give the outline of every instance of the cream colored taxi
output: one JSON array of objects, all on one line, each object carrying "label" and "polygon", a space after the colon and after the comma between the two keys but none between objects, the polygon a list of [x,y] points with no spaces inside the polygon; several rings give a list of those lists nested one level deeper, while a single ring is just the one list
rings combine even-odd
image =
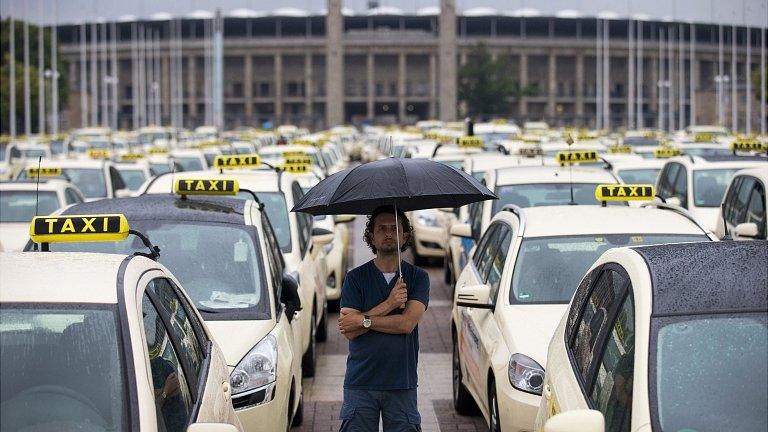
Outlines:
[{"label": "cream colored taxi", "polygon": [[[0,382],[0,429],[5,430],[83,430],[210,431],[229,432],[243,430],[233,409],[226,361],[217,342],[176,277],[164,265],[142,255],[153,256],[153,251],[141,247],[140,253],[36,252],[0,254]],[[43,249],[70,241],[113,241],[128,243],[139,238],[125,239],[131,232],[124,215],[93,215],[58,217],[44,216],[35,218],[28,230],[32,238]]]},{"label": "cream colored taxi", "polygon": [[750,242],[702,242],[610,249],[592,264],[581,281],[549,344],[543,392],[536,419],[535,430],[551,432],[758,431],[768,429],[768,367],[768,283],[768,244],[764,241]]},{"label": "cream colored taxi", "polygon": [[720,238],[729,237],[735,240],[743,240],[766,239],[768,230],[767,210],[768,186],[768,169],[762,168],[751,168],[736,172],[727,189],[721,205],[722,215],[717,221],[716,235]]},{"label": "cream colored taxi", "polygon": [[[659,203],[640,208],[621,206],[573,205],[527,208],[508,205],[497,214],[474,250],[471,260],[457,279],[452,312],[454,406],[459,413],[468,413],[477,405],[493,431],[531,431],[539,404],[545,375],[547,345],[581,277],[602,252],[614,247],[689,241],[706,241],[715,238],[684,211]],[[607,184],[597,186],[595,194],[603,201],[653,198],[653,187],[649,185],[623,185]]]},{"label": "cream colored taxi", "polygon": [[[66,160],[44,161],[40,164],[40,168],[47,169],[61,170],[61,175],[57,177],[66,179],[76,186],[82,193],[87,201],[130,195],[130,191],[112,161],[108,160],[88,159],[80,160]],[[38,162],[28,162],[24,168],[16,179],[25,180],[32,178],[28,175],[29,169],[38,168]]]},{"label": "cream colored taxi", "polygon": [[[254,199],[246,200],[233,198],[241,189],[235,179],[224,177],[214,180],[185,177],[174,180],[174,194],[156,194],[82,204],[68,208],[63,214],[114,213],[122,211],[130,224],[148,237],[160,250],[158,261],[168,267],[180,281],[222,350],[230,372],[229,381],[233,405],[244,427],[249,430],[258,429],[268,423],[283,431],[293,422],[300,423],[302,410],[301,353],[293,323],[296,314],[301,308],[296,281],[284,271],[284,265],[273,230],[262,203]],[[140,243],[119,242],[92,244],[72,243],[51,245],[51,250],[92,251],[123,254],[143,251]]]},{"label": "cream colored taxi", "polygon": [[[286,271],[298,281],[303,308],[296,320],[300,331],[296,338],[302,342],[303,352],[302,371],[305,376],[313,376],[316,362],[316,342],[325,340],[327,336],[327,314],[326,289],[322,276],[323,247],[333,241],[333,233],[314,226],[312,218],[309,214],[289,212],[291,208],[303,195],[303,191],[298,181],[291,173],[266,169],[251,169],[260,165],[258,155],[239,155],[235,156],[219,156],[215,165],[222,163],[232,168],[222,169],[218,171],[168,173],[157,177],[143,186],[138,195],[166,193],[173,189],[172,179],[205,178],[214,179],[229,177],[237,179],[242,188],[252,191],[265,206],[265,211],[273,227],[279,248],[284,258]],[[241,192],[240,197],[247,199],[251,196]]]}]

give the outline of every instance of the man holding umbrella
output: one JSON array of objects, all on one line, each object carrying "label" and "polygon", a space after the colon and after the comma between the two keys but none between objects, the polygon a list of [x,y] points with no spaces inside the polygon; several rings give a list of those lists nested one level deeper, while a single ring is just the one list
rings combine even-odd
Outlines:
[{"label": "man holding umbrella", "polygon": [[399,253],[406,250],[412,240],[412,229],[406,215],[390,206],[383,206],[375,209],[367,222],[364,239],[375,255],[374,259],[348,272],[342,289],[339,331],[350,341],[344,385],[344,400],[340,415],[342,422],[341,431],[378,431],[379,418],[383,418],[383,430],[388,431],[420,431],[420,416],[417,409],[417,371],[419,346],[418,324],[427,307],[429,299],[429,278],[425,271],[406,262],[399,262]]},{"label": "man holding umbrella", "polygon": [[369,432],[378,430],[379,417],[383,418],[384,431],[421,431],[416,398],[418,354],[418,324],[429,302],[429,281],[427,273],[400,259],[400,255],[412,242],[412,229],[403,211],[445,207],[458,207],[474,202],[498,198],[491,191],[463,171],[426,159],[387,158],[354,167],[329,176],[310,189],[292,210],[317,215],[348,214],[370,214],[364,238],[377,257],[347,273],[342,290],[339,330],[350,342],[344,388],[344,401],[341,409],[342,431]]}]

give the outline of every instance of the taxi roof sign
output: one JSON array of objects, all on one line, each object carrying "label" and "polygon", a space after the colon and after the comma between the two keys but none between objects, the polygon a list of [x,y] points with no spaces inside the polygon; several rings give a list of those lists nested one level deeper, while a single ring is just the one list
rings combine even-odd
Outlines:
[{"label": "taxi roof sign", "polygon": [[311,169],[311,165],[307,164],[289,164],[287,163],[280,166],[281,169],[286,172],[299,174],[300,173],[308,173]]},{"label": "taxi roof sign", "polygon": [[242,154],[240,155],[218,155],[214,160],[214,168],[218,169],[231,168],[246,168],[257,167],[261,165],[261,157],[257,154]]},{"label": "taxi roof sign", "polygon": [[669,147],[659,147],[654,150],[654,156],[657,158],[669,158],[681,155],[681,152],[679,148]]},{"label": "taxi roof sign", "polygon": [[90,158],[93,159],[108,159],[111,157],[110,152],[109,150],[101,149],[89,149],[87,153]]},{"label": "taxi roof sign", "polygon": [[284,160],[284,165],[311,165],[313,160],[309,157],[305,156],[293,156],[291,157],[285,157]]},{"label": "taxi roof sign", "polygon": [[595,198],[599,201],[603,202],[612,201],[647,201],[655,199],[655,189],[653,185],[649,184],[600,184],[595,189]]},{"label": "taxi roof sign", "polygon": [[31,240],[36,243],[94,242],[99,241],[114,241],[123,240],[129,235],[129,225],[125,216],[121,214],[97,214],[95,215],[42,216],[35,216],[30,224],[29,233]]},{"label": "taxi roof sign", "polygon": [[587,163],[591,163],[599,161],[597,151],[591,150],[585,151],[560,151],[555,154],[555,160],[560,164]]},{"label": "taxi roof sign", "polygon": [[121,161],[135,161],[144,158],[144,155],[140,153],[125,153],[120,156]]},{"label": "taxi roof sign", "polygon": [[167,149],[159,147],[153,147],[149,149],[146,151],[150,154],[155,155],[167,154],[169,153]]},{"label": "taxi roof sign", "polygon": [[63,170],[59,167],[27,167],[27,177],[32,178],[43,177],[58,177],[63,175]]},{"label": "taxi roof sign", "polygon": [[481,148],[483,145],[483,141],[481,137],[475,136],[463,136],[458,138],[458,144],[460,147],[471,148]]},{"label": "taxi roof sign", "polygon": [[755,139],[753,140],[736,140],[730,144],[730,149],[733,151],[761,151],[768,150],[768,146],[767,146]]},{"label": "taxi roof sign", "polygon": [[284,158],[295,157],[303,157],[308,155],[303,151],[286,151],[282,153],[282,154]]},{"label": "taxi roof sign", "polygon": [[222,178],[223,179],[176,179],[174,185],[174,193],[181,195],[215,195],[234,196],[240,191],[238,180]]},{"label": "taxi roof sign", "polygon": [[632,152],[632,148],[630,146],[624,145],[614,145],[616,146],[612,146],[608,147],[608,149],[611,154],[628,154]]}]

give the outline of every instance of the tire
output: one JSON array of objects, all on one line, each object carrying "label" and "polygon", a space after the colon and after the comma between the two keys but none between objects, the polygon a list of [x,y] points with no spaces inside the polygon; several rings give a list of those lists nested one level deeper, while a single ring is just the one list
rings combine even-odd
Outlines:
[{"label": "tire", "polygon": [[316,325],[314,324],[316,320],[316,315],[314,312],[311,316],[309,345],[302,358],[302,377],[307,378],[315,376],[316,356]]},{"label": "tire", "polygon": [[462,382],[462,374],[460,364],[458,343],[456,335],[454,333],[453,340],[453,346],[452,365],[453,371],[452,375],[453,391],[453,405],[456,412],[461,415],[474,415],[479,411],[475,401]]},{"label": "tire", "polygon": [[303,393],[300,397],[299,403],[291,423],[291,427],[297,427],[302,425],[303,421]]},{"label": "tire", "polygon": [[327,303],[327,307],[329,312],[336,313],[340,312],[340,299],[335,299],[337,300],[328,300]]},{"label": "tire", "polygon": [[328,321],[327,316],[328,318],[328,313],[327,302],[323,307],[323,314],[320,322],[317,329],[316,338],[318,342],[326,342],[328,335],[327,325]]},{"label": "tire", "polygon": [[449,287],[452,286],[453,280],[453,276],[450,261],[450,256],[447,255],[444,259],[443,263],[444,267],[444,281]]},{"label": "tire", "polygon": [[501,432],[501,428],[499,415],[498,402],[495,387],[495,383],[492,379],[489,383],[489,399],[488,397],[489,405],[489,432]]}]

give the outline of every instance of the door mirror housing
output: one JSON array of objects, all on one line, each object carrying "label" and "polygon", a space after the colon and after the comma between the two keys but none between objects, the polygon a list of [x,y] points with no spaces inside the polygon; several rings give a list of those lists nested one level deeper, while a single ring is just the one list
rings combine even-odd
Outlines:
[{"label": "door mirror housing", "polygon": [[295,313],[302,310],[301,300],[299,294],[299,288],[298,283],[294,277],[288,274],[283,274],[281,282],[280,302],[284,304],[286,315],[290,323],[293,318]]},{"label": "door mirror housing", "polygon": [[456,223],[451,226],[450,231],[450,235],[463,238],[467,238],[472,239],[471,226],[467,223]]},{"label": "door mirror housing", "polygon": [[115,190],[115,197],[118,198],[122,198],[131,197],[133,193],[130,189],[124,188],[126,189],[119,189]]},{"label": "door mirror housing", "polygon": [[323,246],[330,243],[334,240],[334,234],[332,231],[322,228],[316,227],[312,229],[312,238],[314,243],[319,246]]},{"label": "door mirror housing", "polygon": [[682,203],[679,197],[670,197],[665,199],[667,205],[668,204],[676,206],[681,206]]},{"label": "door mirror housing", "polygon": [[748,238],[753,239],[758,236],[758,227],[756,223],[752,222],[747,222],[745,223],[741,223],[736,226],[734,230],[734,238]]},{"label": "door mirror housing", "polygon": [[564,412],[556,415],[547,421],[544,428],[544,432],[604,432],[604,418],[601,412],[595,410],[583,409],[581,410],[573,410]]},{"label": "door mirror housing", "polygon": [[456,298],[457,306],[470,307],[484,309],[493,309],[494,305],[490,303],[490,286],[485,284],[480,285],[475,285],[463,286],[458,289]]},{"label": "door mirror housing", "polygon": [[238,432],[238,428],[233,425],[225,423],[193,423],[187,428],[187,432]]},{"label": "door mirror housing", "polygon": [[335,223],[348,223],[352,222],[356,219],[356,215],[334,215],[333,218]]}]

